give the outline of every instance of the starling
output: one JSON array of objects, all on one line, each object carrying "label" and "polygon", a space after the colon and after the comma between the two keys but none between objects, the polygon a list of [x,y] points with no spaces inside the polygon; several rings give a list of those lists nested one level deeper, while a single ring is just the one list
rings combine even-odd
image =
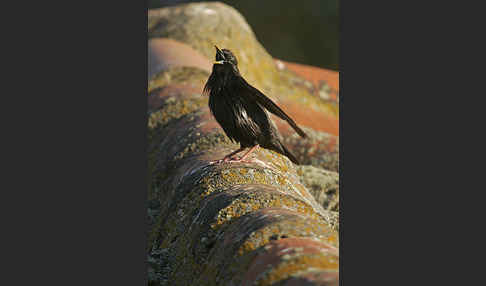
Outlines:
[{"label": "starling", "polygon": [[[276,115],[282,119],[287,121],[301,137],[306,138],[307,136],[286,113],[260,91],[251,85],[240,75],[236,58],[230,50],[226,49],[221,50],[215,46],[216,50],[216,61],[214,62],[212,72],[204,88],[204,94],[209,94],[209,107],[213,115],[226,134],[232,141],[241,144],[239,149],[227,155],[222,159],[215,162],[246,162],[245,159],[250,153],[260,146],[277,152],[288,157],[293,163],[299,164],[298,160],[289,151],[282,143],[280,135],[278,131],[269,117],[265,109]],[[244,150],[246,147],[251,149],[240,158],[233,158],[234,155]]]}]

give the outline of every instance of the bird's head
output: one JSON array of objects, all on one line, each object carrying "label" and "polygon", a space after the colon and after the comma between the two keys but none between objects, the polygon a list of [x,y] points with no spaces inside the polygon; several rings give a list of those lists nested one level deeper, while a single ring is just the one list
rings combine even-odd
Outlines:
[{"label": "bird's head", "polygon": [[216,50],[216,54],[215,59],[213,66],[212,72],[204,88],[203,94],[209,94],[211,90],[215,90],[219,91],[225,85],[229,82],[236,77],[240,76],[240,74],[237,65],[237,59],[230,50],[226,49],[220,49],[215,45]]},{"label": "bird's head", "polygon": [[237,65],[238,63],[236,58],[232,52],[230,50],[226,49],[220,49],[216,46],[215,45],[216,50],[216,54],[213,69],[219,69],[232,68],[237,70]]}]

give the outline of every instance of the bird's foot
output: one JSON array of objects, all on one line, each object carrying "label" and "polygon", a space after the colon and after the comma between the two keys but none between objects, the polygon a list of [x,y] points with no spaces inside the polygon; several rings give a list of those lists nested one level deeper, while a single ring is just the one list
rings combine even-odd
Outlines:
[{"label": "bird's foot", "polygon": [[245,159],[247,158],[241,157],[235,157],[237,158],[232,158],[225,162],[236,163],[251,163],[253,162],[251,158]]},{"label": "bird's foot", "polygon": [[210,161],[209,164],[217,164],[225,162],[234,163],[242,162],[243,163],[253,163],[252,159],[248,160],[246,160],[250,153],[254,151],[255,149],[259,147],[259,145],[255,145],[247,152],[241,157],[235,156],[235,155],[240,152],[245,148],[241,148],[227,155],[222,159],[214,161]]},{"label": "bird's foot", "polygon": [[234,158],[230,156],[227,156],[223,158],[222,161],[224,162],[228,162],[234,159]]},{"label": "bird's foot", "polygon": [[226,162],[232,162],[237,159],[230,156],[226,156],[222,159],[211,161],[210,160],[209,164],[218,164]]},{"label": "bird's foot", "polygon": [[209,163],[210,165],[214,164],[227,163],[254,163],[253,159],[252,158],[234,157],[225,157],[222,159],[211,161]]},{"label": "bird's foot", "polygon": [[223,162],[223,159],[219,159],[221,160],[217,160],[209,161],[209,163],[210,165],[215,164],[219,164]]}]

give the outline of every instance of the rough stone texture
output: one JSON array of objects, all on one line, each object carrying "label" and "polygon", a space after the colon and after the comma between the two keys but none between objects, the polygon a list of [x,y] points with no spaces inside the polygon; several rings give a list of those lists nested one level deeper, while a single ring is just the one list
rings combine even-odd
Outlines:
[{"label": "rough stone texture", "polygon": [[301,176],[301,180],[314,197],[318,203],[320,203],[326,210],[335,211],[339,211],[339,175],[337,172],[333,172],[311,166],[299,166],[297,169],[297,173]]},{"label": "rough stone texture", "polygon": [[290,148],[293,153],[300,161],[302,165],[310,165],[337,172],[339,169],[339,137],[323,132],[316,131],[309,128],[303,127],[304,131],[310,136],[306,139],[303,139],[291,129],[288,125],[283,122],[279,121],[277,125],[283,137],[283,142]]},{"label": "rough stone texture", "polygon": [[[177,6],[149,12],[149,33],[153,42],[151,59],[157,67],[149,81],[148,164],[149,196],[148,207],[149,233],[147,254],[149,285],[293,285],[303,282],[313,285],[338,285],[338,213],[323,208],[324,201],[335,201],[330,192],[330,186],[322,185],[312,193],[306,188],[325,173],[313,172],[305,175],[284,156],[261,148],[252,155],[253,163],[235,163],[209,164],[211,160],[219,159],[239,146],[229,140],[212,117],[207,106],[207,97],[202,96],[202,88],[209,75],[204,58],[214,58],[213,41],[222,47],[234,49],[243,68],[260,88],[278,91],[278,103],[286,108],[290,105],[309,107],[311,113],[337,118],[335,103],[317,98],[308,83],[291,72],[277,69],[273,60],[258,43],[248,25],[234,9],[219,3],[202,3]],[[309,140],[299,140],[290,136],[291,130],[280,128],[291,149],[305,161],[320,158],[312,164],[337,170],[337,137],[308,125]],[[157,45],[164,42],[169,44],[163,47]],[[165,41],[173,38],[179,42]],[[326,198],[317,202],[315,198]],[[178,55],[177,50],[186,52]],[[311,107],[318,101],[316,108]]]},{"label": "rough stone texture", "polygon": [[[287,279],[293,276],[300,276],[303,272],[313,270],[320,273],[325,274],[329,271],[336,271],[338,264],[338,252],[337,248],[324,243],[304,238],[288,238],[269,243],[264,247],[265,251],[259,254],[250,267],[242,284],[244,286],[255,285],[252,283],[257,282],[257,285],[273,285],[279,282],[283,282]],[[317,282],[336,283],[336,276],[334,280],[328,281],[315,281]],[[320,284],[310,284],[314,286]]]},{"label": "rough stone texture", "polygon": [[[149,196],[151,207],[149,213],[151,224],[149,239],[149,277],[153,285],[230,285],[228,281],[234,281],[235,285],[246,281],[245,275],[255,258],[270,241],[283,239],[308,237],[321,242],[325,245],[338,246],[337,213],[327,211],[317,202],[302,183],[294,165],[285,157],[272,151],[259,149],[252,158],[255,163],[231,163],[212,165],[208,163],[239,147],[227,138],[209,113],[207,106],[207,98],[186,87],[199,80],[197,71],[192,68],[175,68],[166,72],[171,80],[154,89],[150,96],[158,99],[151,101],[149,121]],[[176,81],[177,75],[184,72],[193,76],[185,87]],[[268,281],[264,279],[261,286],[291,277],[283,274],[272,274]],[[290,260],[296,264],[315,263],[322,258],[319,254],[315,260]],[[278,273],[281,264],[275,264]],[[295,272],[302,270],[300,265]]]}]

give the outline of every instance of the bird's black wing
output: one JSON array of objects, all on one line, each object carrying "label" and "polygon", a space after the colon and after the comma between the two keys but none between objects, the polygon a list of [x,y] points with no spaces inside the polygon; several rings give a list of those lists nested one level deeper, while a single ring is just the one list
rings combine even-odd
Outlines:
[{"label": "bird's black wing", "polygon": [[282,119],[287,121],[293,128],[301,137],[306,138],[307,136],[303,130],[297,126],[297,124],[280,108],[270,99],[257,89],[246,82],[245,78],[240,77],[241,82],[242,86],[245,86],[247,91],[247,95],[256,101],[256,102],[269,111]]}]

